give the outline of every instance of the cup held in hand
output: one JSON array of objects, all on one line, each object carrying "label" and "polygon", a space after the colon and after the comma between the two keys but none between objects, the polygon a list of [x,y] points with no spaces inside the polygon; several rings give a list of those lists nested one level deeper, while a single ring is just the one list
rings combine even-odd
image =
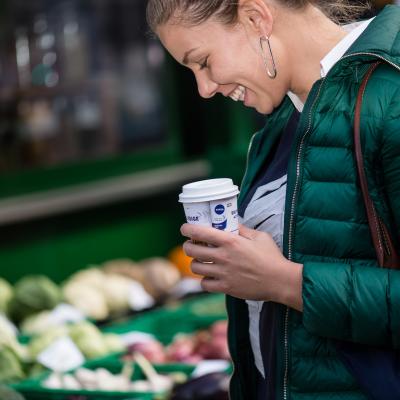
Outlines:
[{"label": "cup held in hand", "polygon": [[179,196],[179,202],[183,203],[186,217],[188,223],[211,227],[233,233],[238,234],[238,221],[237,198],[239,191],[237,186],[233,184],[232,180],[228,178],[219,178],[194,182],[183,186],[182,192]]}]

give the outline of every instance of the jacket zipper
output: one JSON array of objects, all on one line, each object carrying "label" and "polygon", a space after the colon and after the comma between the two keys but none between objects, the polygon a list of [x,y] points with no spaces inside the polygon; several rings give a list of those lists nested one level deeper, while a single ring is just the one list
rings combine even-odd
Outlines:
[{"label": "jacket zipper", "polygon": [[[311,128],[312,119],[311,118],[313,109],[316,103],[326,79],[325,76],[318,90],[318,92],[310,109],[307,129],[301,140],[296,156],[297,160],[296,165],[296,174],[295,187],[292,200],[290,211],[288,242],[288,258],[291,262],[293,257],[292,248],[294,216],[295,203],[296,203],[299,186],[300,168],[300,160],[305,140]],[[283,394],[283,399],[288,400],[287,384],[288,378],[288,330],[289,314],[290,308],[286,307],[284,326],[284,371]],[[342,57],[339,61],[355,56],[365,55],[378,58],[384,61],[400,71],[400,67],[392,62],[381,56],[374,53],[366,52],[360,52],[354,53]]]},{"label": "jacket zipper", "polygon": [[244,182],[247,175],[249,163],[249,157],[253,142],[255,136],[259,133],[257,132],[253,134],[250,140],[250,141],[247,152],[246,161],[246,167],[244,175],[242,179],[240,187],[242,187]]},{"label": "jacket zipper", "polygon": [[[298,190],[299,186],[300,166],[300,155],[302,151],[304,145],[305,139],[309,133],[311,128],[312,118],[312,112],[319,96],[325,80],[324,78],[321,84],[315,98],[310,109],[308,117],[308,123],[307,127],[306,132],[303,136],[299,145],[298,151],[296,155],[297,160],[296,165],[296,176],[295,187],[291,205],[290,214],[289,224],[288,245],[288,259],[292,261],[292,243],[293,223],[294,209]],[[283,394],[283,399],[287,400],[287,392],[288,370],[288,330],[289,314],[290,308],[286,307],[284,323],[284,371]]]}]

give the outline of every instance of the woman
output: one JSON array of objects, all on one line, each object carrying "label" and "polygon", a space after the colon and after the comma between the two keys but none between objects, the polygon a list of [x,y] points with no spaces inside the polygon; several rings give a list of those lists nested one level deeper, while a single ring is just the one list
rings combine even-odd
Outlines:
[{"label": "woman", "polygon": [[361,116],[365,167],[368,175],[369,190],[379,213],[389,226],[394,237],[398,240],[400,229],[400,40],[399,30],[400,9],[390,5],[374,18],[344,29],[330,18],[349,14],[348,2],[293,0],[218,0],[206,2],[202,0],[148,0],[148,22],[166,48],[178,62],[190,68],[195,75],[200,95],[209,98],[219,93],[267,115],[265,129],[255,134],[250,145],[247,170],[241,188],[239,211],[243,223],[237,236],[210,228],[184,224],[180,230],[185,237],[213,245],[205,248],[188,241],[184,246],[186,253],[194,258],[192,271],[205,277],[201,282],[206,291],[226,293],[229,318],[229,345],[235,368],[230,387],[232,399],[367,399],[339,357],[336,344],[340,341],[400,347],[400,272],[378,268],[355,168],[352,132],[355,102],[361,79],[372,62],[381,59],[385,61],[373,74],[366,90]]}]

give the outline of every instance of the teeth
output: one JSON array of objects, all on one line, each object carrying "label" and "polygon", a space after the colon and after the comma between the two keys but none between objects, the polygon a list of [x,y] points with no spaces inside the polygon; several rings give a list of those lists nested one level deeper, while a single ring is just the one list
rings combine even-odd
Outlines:
[{"label": "teeth", "polygon": [[240,85],[235,89],[236,90],[232,93],[231,93],[229,97],[233,100],[236,101],[244,101],[245,93],[245,87],[244,87]]}]

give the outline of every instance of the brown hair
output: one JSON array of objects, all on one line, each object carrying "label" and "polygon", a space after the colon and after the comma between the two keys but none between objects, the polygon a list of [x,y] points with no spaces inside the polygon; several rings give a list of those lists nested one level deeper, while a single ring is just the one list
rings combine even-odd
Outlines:
[{"label": "brown hair", "polygon": [[[155,31],[157,27],[166,23],[173,17],[179,21],[194,25],[205,21],[212,16],[223,23],[228,24],[234,24],[237,20],[239,1],[231,0],[211,0],[207,1],[201,0],[148,0],[147,9],[147,21],[151,29]],[[354,20],[365,12],[370,9],[368,0],[363,1],[341,0],[274,0],[284,6],[294,9],[301,9],[305,7],[309,4],[316,6],[330,18],[336,22],[342,23]]]}]

